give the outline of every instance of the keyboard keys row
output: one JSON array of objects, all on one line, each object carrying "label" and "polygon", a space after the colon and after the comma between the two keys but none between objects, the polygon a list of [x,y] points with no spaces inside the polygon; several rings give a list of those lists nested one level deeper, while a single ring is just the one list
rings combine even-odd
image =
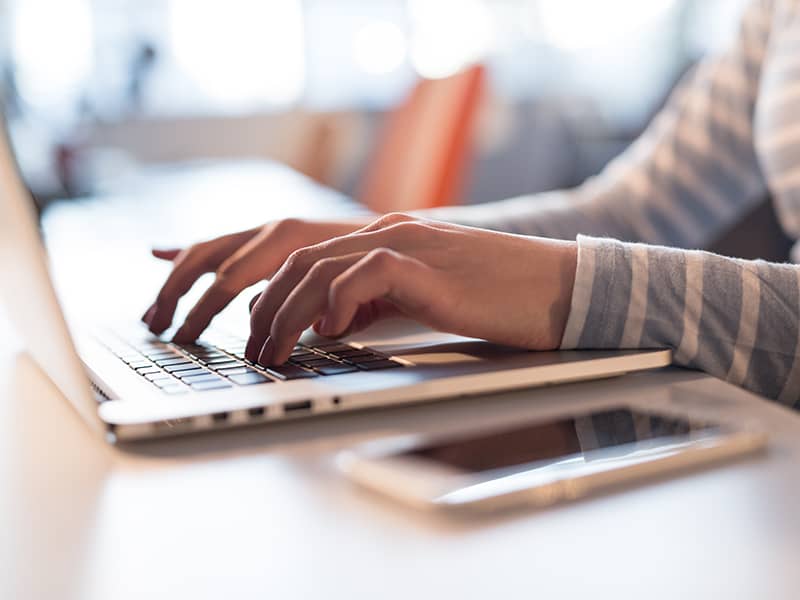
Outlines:
[{"label": "keyboard keys row", "polygon": [[402,365],[377,352],[337,342],[324,343],[313,346],[298,344],[292,353],[290,360],[287,364],[266,368],[251,364],[244,357],[246,343],[239,338],[230,340],[230,345],[221,348],[204,341],[184,346],[179,346],[159,341],[145,340],[126,346],[119,344],[113,349],[114,353],[149,381],[167,393],[174,394],[187,392],[190,388],[199,391],[232,387],[231,382],[241,386],[301,379],[399,367]]}]

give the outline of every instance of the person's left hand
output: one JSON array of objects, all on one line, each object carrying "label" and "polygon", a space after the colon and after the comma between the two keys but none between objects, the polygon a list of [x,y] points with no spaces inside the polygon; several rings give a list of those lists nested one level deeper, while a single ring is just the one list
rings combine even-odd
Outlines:
[{"label": "person's left hand", "polygon": [[381,317],[400,314],[438,330],[528,349],[549,350],[559,347],[569,311],[577,261],[576,243],[519,236],[390,214],[355,232],[295,251],[273,277],[265,291],[252,302],[251,333],[246,352],[247,359],[266,366],[285,363],[303,331],[311,325],[324,337],[340,337],[365,327]]}]

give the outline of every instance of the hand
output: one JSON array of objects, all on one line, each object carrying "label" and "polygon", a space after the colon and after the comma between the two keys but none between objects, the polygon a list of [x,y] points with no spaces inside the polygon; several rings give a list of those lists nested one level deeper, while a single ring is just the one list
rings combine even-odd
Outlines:
[{"label": "hand", "polygon": [[251,333],[246,352],[247,358],[266,366],[285,362],[303,331],[313,324],[319,334],[333,338],[354,332],[389,314],[401,314],[435,329],[528,349],[548,350],[559,347],[569,311],[577,261],[577,249],[575,243],[518,236],[430,221],[417,220],[405,215],[389,214],[357,232],[294,251],[252,306]]},{"label": "hand", "polygon": [[294,219],[288,219],[199,243],[182,250],[152,250],[155,257],[173,262],[173,269],[160,291],[155,302],[147,311],[142,319],[154,334],[160,335],[171,325],[178,302],[204,273],[216,273],[216,279],[190,312],[173,339],[180,343],[192,342],[207,328],[213,318],[244,289],[272,275],[294,250],[351,232],[365,224],[366,220],[347,222],[313,222]]}]

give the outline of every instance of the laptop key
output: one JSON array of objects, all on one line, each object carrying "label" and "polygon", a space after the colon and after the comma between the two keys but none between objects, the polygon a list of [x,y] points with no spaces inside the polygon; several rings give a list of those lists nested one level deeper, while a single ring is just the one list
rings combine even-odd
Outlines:
[{"label": "laptop key", "polygon": [[244,366],[242,362],[234,360],[229,359],[224,361],[214,361],[207,363],[207,366],[215,370],[222,369]]},{"label": "laptop key", "polygon": [[328,353],[338,358],[345,358],[357,356],[374,356],[376,353],[368,351],[361,349],[351,348],[347,350],[342,350]]},{"label": "laptop key", "polygon": [[170,377],[169,379],[161,379],[153,380],[151,383],[156,386],[163,389],[164,388],[172,386],[180,386],[180,382],[174,378]]},{"label": "laptop key", "polygon": [[192,354],[199,360],[205,362],[209,362],[215,360],[226,359],[230,358],[225,354],[218,351],[211,351],[207,352],[194,353]]},{"label": "laptop key", "polygon": [[204,375],[217,376],[210,371],[206,369],[200,368],[197,368],[184,371],[179,371],[174,373],[175,376],[181,379],[185,379],[189,377]]},{"label": "laptop key", "polygon": [[266,369],[268,373],[282,380],[290,380],[316,377],[317,373],[289,364],[285,364],[283,365],[270,367]]},{"label": "laptop key", "polygon": [[297,364],[303,366],[310,368],[314,368],[318,366],[334,366],[342,363],[340,363],[330,358],[322,357],[316,357],[312,359],[291,359],[291,363]]},{"label": "laptop key", "polygon": [[199,374],[195,375],[186,377],[181,377],[182,382],[190,385],[196,383],[208,382],[219,381],[224,381],[218,376],[211,374]]},{"label": "laptop key", "polygon": [[244,366],[240,367],[228,368],[216,370],[216,372],[227,377],[234,375],[240,375],[250,373],[254,371]]},{"label": "laptop key", "polygon": [[154,362],[158,365],[163,367],[171,365],[183,364],[192,362],[190,360],[184,357],[178,356],[174,356],[169,358],[155,360]]},{"label": "laptop key", "polygon": [[347,373],[356,372],[360,370],[357,367],[349,365],[341,364],[335,364],[337,365],[314,367],[315,371],[323,375],[329,376]]},{"label": "laptop key", "polygon": [[362,370],[369,371],[401,367],[402,365],[396,362],[389,360],[378,360],[380,361],[375,361],[357,364],[358,368]]},{"label": "laptop key", "polygon": [[158,372],[150,374],[145,375],[146,379],[152,382],[154,382],[162,380],[175,381],[174,377],[162,371],[158,371]]},{"label": "laptop key", "polygon": [[149,367],[153,366],[153,363],[147,360],[140,360],[136,361],[132,361],[127,364],[133,369],[136,369]]},{"label": "laptop key", "polygon": [[134,362],[143,360],[143,356],[139,353],[128,353],[121,355],[116,355],[127,364]]},{"label": "laptop key", "polygon": [[232,375],[228,378],[235,383],[242,386],[252,385],[273,382],[273,380],[259,373],[251,371],[249,373]]},{"label": "laptop key", "polygon": [[177,374],[179,372],[200,369],[200,365],[190,362],[181,364],[169,365],[162,368],[169,373],[173,373]]},{"label": "laptop key", "polygon": [[158,373],[163,373],[160,369],[151,364],[147,367],[142,367],[135,370],[142,376]]},{"label": "laptop key", "polygon": [[212,381],[198,382],[191,385],[191,388],[196,391],[205,391],[228,388],[234,387],[230,383],[218,377],[218,381]]},{"label": "laptop key", "polygon": [[348,362],[353,364],[358,365],[374,362],[386,361],[388,358],[384,356],[373,354],[368,354],[361,356],[350,356],[342,359]]},{"label": "laptop key", "polygon": [[172,385],[165,387],[161,388],[161,391],[167,394],[171,395],[175,395],[188,393],[189,389],[182,385]]}]

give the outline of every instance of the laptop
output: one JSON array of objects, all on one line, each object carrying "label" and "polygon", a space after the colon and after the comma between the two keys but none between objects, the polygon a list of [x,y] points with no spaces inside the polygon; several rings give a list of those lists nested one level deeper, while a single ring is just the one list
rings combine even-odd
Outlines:
[{"label": "laptop", "polygon": [[10,316],[30,355],[91,428],[112,442],[258,424],[366,409],[607,377],[670,365],[670,350],[530,352],[434,331],[404,320],[385,321],[355,336],[332,341],[306,331],[287,365],[266,369],[244,360],[245,332],[210,331],[194,344],[180,346],[153,336],[132,318],[130,324],[112,327],[68,325],[51,280],[46,253],[39,234],[33,201],[20,175],[5,124],[0,117],[0,286]]}]

